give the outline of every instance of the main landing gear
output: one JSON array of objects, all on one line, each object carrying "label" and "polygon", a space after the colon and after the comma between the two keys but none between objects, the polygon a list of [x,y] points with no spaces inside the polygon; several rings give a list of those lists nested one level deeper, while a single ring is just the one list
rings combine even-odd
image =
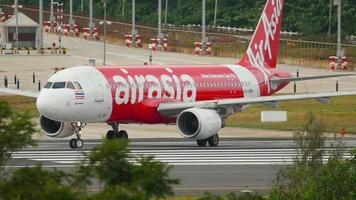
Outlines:
[{"label": "main landing gear", "polygon": [[106,135],[106,138],[109,139],[122,139],[127,140],[128,138],[128,133],[124,130],[120,130],[118,129],[119,125],[118,123],[111,123],[113,124],[108,124],[113,127],[111,128],[114,130],[109,130]]},{"label": "main landing gear", "polygon": [[197,145],[203,147],[207,145],[208,144],[213,147],[218,146],[219,142],[219,135],[217,134],[214,135],[206,139],[198,140],[197,141]]},{"label": "main landing gear", "polygon": [[80,138],[81,134],[81,130],[86,124],[87,123],[77,122],[75,123],[71,123],[72,126],[74,130],[75,135],[76,133],[76,138],[71,139],[69,142],[69,147],[75,149],[73,148],[79,149],[83,147],[83,143],[84,144],[82,139]]}]

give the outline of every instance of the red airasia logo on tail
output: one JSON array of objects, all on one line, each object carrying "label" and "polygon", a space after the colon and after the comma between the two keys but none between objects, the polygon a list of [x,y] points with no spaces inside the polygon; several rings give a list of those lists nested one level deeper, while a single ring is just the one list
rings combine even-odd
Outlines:
[{"label": "red airasia logo on tail", "polygon": [[262,14],[257,27],[254,35],[248,48],[245,56],[247,56],[250,64],[254,66],[259,68],[272,67],[272,68],[276,66],[280,33],[282,22],[284,4],[284,0],[269,0]]},{"label": "red airasia logo on tail", "polygon": [[245,54],[239,63],[239,65],[246,66],[252,66],[258,68],[261,73],[260,81],[263,81],[266,86],[267,94],[271,92],[269,79],[271,74],[270,70],[267,68],[275,68],[277,62],[277,58],[278,54],[280,33],[282,24],[284,4],[285,4],[284,0],[268,0],[260,18],[252,39],[247,50]]}]

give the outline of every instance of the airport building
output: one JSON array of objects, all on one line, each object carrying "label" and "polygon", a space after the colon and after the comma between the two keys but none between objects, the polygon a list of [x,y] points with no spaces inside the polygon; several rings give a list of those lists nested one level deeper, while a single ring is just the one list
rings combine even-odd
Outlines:
[{"label": "airport building", "polygon": [[11,47],[15,48],[17,47],[16,40],[16,26],[17,24],[19,35],[18,40],[19,38],[18,44],[19,48],[28,47],[32,48],[36,48],[37,44],[37,39],[39,27],[39,24],[21,12],[19,12],[18,14],[17,21],[15,15],[13,15],[3,23],[0,23],[0,46],[4,48],[11,48]]}]

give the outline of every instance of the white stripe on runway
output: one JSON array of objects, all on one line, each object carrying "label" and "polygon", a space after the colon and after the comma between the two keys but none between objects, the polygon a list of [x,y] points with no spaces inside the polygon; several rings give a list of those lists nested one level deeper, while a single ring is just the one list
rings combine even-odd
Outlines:
[{"label": "white stripe on runway", "polygon": [[[156,160],[173,165],[284,165],[293,163],[293,158],[299,153],[294,149],[196,149],[192,150],[180,149],[161,149],[153,150],[149,149],[145,150],[136,150],[131,150],[132,156],[140,156],[144,155],[149,156],[154,156]],[[43,162],[50,162],[54,164],[74,165],[86,160],[83,153],[87,153],[90,151],[84,151],[62,150],[58,151],[54,150],[50,151],[37,151],[39,150],[32,151],[26,150],[28,151],[21,151],[15,152],[12,156],[13,159],[24,159]],[[330,155],[330,154],[326,153],[323,160],[325,163]],[[345,154],[345,158],[350,158],[350,153]],[[130,162],[136,163],[136,159],[130,159]]]}]

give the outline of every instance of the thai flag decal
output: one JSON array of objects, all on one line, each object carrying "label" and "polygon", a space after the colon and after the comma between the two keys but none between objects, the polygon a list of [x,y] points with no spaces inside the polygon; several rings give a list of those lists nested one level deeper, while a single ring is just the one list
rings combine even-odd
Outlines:
[{"label": "thai flag decal", "polygon": [[78,99],[84,99],[85,98],[85,94],[83,90],[76,90],[75,93],[75,98]]}]

